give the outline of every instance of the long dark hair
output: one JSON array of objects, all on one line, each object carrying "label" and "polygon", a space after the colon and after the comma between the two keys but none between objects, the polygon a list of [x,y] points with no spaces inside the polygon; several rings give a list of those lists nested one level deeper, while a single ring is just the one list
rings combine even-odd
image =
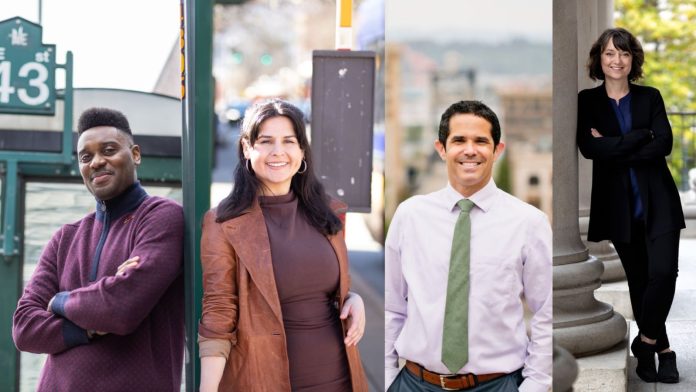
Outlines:
[{"label": "long dark hair", "polygon": [[235,169],[233,190],[217,207],[216,222],[223,222],[239,216],[252,205],[263,185],[255,175],[253,170],[249,170],[243,151],[243,145],[244,141],[253,146],[258,137],[259,129],[263,122],[273,117],[282,116],[288,118],[291,122],[300,147],[304,154],[304,159],[306,163],[306,171],[294,175],[291,181],[291,189],[297,197],[299,210],[305,215],[311,225],[324,235],[335,234],[341,230],[342,224],[339,218],[334,214],[329,205],[329,199],[314,172],[311,151],[305,128],[304,115],[298,108],[287,102],[279,99],[272,99],[255,105],[246,113],[241,130],[238,146],[238,153],[239,163]]}]

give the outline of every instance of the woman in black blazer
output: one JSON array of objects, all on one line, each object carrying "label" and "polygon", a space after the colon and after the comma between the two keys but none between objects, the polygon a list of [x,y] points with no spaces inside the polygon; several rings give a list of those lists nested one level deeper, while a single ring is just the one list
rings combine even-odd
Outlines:
[{"label": "woman in black blazer", "polygon": [[[612,240],[626,272],[632,307],[640,331],[630,347],[638,362],[636,372],[643,381],[673,383],[679,382],[675,353],[670,348],[665,325],[675,292],[680,228],[685,228],[680,199],[665,159],[672,149],[672,134],[662,98],[657,89],[631,83],[641,77],[644,55],[641,45],[633,35],[624,29],[607,29],[592,46],[588,62],[589,76],[594,80],[604,80],[603,84],[598,87],[581,91],[578,96],[577,142],[582,154],[593,161],[593,177],[588,241]],[[658,353],[659,369],[655,367],[655,353]]]}]

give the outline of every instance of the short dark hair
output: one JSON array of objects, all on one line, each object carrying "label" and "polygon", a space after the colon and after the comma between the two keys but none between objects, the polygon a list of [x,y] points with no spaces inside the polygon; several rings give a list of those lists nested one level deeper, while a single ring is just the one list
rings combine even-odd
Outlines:
[{"label": "short dark hair", "polygon": [[602,70],[601,61],[601,56],[610,40],[617,49],[628,52],[632,55],[632,59],[631,70],[628,76],[628,80],[632,82],[640,79],[643,75],[642,66],[644,62],[644,52],[638,39],[625,29],[621,28],[611,28],[604,31],[592,46],[589,55],[587,66],[589,77],[593,80],[604,80],[605,76]]},{"label": "short dark hair", "polygon": [[450,131],[449,124],[452,117],[457,114],[472,114],[488,121],[491,125],[491,134],[494,144],[494,149],[499,144],[501,137],[501,129],[499,121],[495,113],[486,105],[479,101],[473,100],[464,100],[455,103],[448,107],[442,115],[440,122],[438,134],[438,139],[443,146],[446,147],[446,142]]},{"label": "short dark hair", "polygon": [[129,135],[132,141],[132,133],[127,119],[125,115],[119,111],[113,109],[93,107],[86,110],[80,116],[78,123],[78,135],[80,135],[87,130],[99,126],[106,126],[113,127]]}]

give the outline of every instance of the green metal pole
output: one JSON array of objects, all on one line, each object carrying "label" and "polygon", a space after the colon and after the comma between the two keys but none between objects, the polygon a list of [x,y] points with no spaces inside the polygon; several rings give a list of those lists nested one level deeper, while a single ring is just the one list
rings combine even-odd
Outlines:
[{"label": "green metal pole", "polygon": [[63,128],[62,152],[63,162],[69,164],[73,157],[72,151],[73,147],[72,145],[73,133],[72,133],[73,117],[73,55],[71,51],[66,52],[66,59],[65,64],[61,67],[65,69],[66,78],[65,83],[64,98],[64,111],[63,115],[64,119]]},{"label": "green metal pole", "polygon": [[3,210],[2,239],[3,245],[0,251],[0,285],[3,289],[3,293],[11,293],[13,294],[0,302],[0,354],[0,375],[0,391],[8,391],[19,390],[19,354],[14,345],[12,337],[12,318],[21,289],[21,260],[20,247],[18,235],[19,231],[17,213],[22,215],[23,211],[16,211],[23,205],[19,199],[21,195],[18,182],[17,162],[13,160],[7,160],[5,167],[5,173],[2,185],[2,206]]},{"label": "green metal pole", "polygon": [[17,190],[17,171],[18,169],[16,160],[7,160],[6,164],[5,183],[6,181],[5,189],[9,192],[3,203],[4,211],[3,216],[4,221],[2,235],[3,246],[1,251],[3,258],[7,261],[11,257],[18,253],[16,246],[15,236],[16,230],[16,208],[17,202],[16,198]]},{"label": "green metal pole", "polygon": [[188,359],[186,366],[186,391],[195,391],[199,385],[200,373],[197,340],[197,328],[201,312],[202,288],[202,276],[200,262],[200,242],[202,217],[210,206],[210,192],[212,159],[213,107],[212,58],[212,29],[213,4],[212,0],[181,0],[183,17],[182,29],[183,45],[182,52],[185,56],[185,70],[182,70],[183,82],[182,100],[183,108],[182,162],[183,196],[186,226],[185,241],[186,315]]}]

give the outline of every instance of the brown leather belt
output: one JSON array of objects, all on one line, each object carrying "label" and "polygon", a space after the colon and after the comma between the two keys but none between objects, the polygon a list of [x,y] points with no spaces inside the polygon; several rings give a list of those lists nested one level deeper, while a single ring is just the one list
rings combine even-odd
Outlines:
[{"label": "brown leather belt", "polygon": [[473,388],[482,383],[507,375],[507,373],[495,373],[478,375],[470,373],[465,374],[445,375],[432,372],[429,371],[418,364],[411,361],[406,361],[406,368],[415,376],[431,384],[439,386],[444,390],[463,390]]}]

